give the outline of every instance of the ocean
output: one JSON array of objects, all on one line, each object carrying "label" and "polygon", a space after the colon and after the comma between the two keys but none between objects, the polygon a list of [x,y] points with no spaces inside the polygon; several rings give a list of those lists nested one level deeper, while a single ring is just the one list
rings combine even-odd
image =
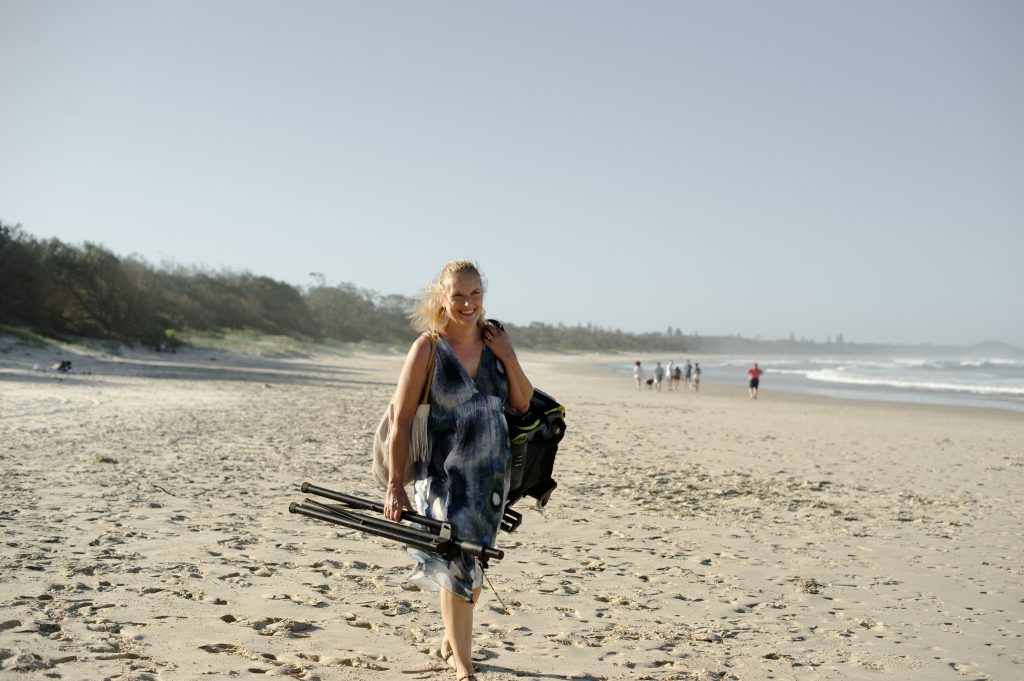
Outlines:
[{"label": "ocean", "polygon": [[[761,390],[766,393],[774,390],[848,399],[859,399],[996,408],[1024,412],[1024,359],[992,357],[953,358],[897,357],[893,358],[832,356],[808,357],[755,358],[764,373],[761,379]],[[746,386],[746,371],[751,365],[752,358],[709,357],[704,360],[694,357],[701,364],[703,381],[718,383],[734,383]],[[644,367],[648,377],[653,375],[654,361],[644,359]],[[632,364],[626,367],[616,365],[615,370],[632,372]]]}]

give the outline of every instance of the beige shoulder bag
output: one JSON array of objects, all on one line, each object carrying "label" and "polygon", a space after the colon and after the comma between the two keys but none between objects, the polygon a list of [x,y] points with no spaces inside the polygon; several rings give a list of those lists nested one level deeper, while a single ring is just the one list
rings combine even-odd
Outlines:
[{"label": "beige shoulder bag", "polygon": [[[426,461],[429,455],[428,424],[430,408],[429,397],[436,359],[437,336],[430,333],[430,355],[428,360],[426,380],[412,425],[403,477],[403,487],[411,484],[415,479],[417,464],[422,461]],[[372,473],[379,486],[386,489],[389,479],[389,458],[390,438],[393,428],[395,401],[393,396],[378,426],[374,436],[373,447]]]}]

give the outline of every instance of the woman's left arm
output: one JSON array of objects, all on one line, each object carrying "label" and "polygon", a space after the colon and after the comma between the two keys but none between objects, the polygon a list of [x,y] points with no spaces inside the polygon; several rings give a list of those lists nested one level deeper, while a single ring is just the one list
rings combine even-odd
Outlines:
[{"label": "woman's left arm", "polygon": [[513,409],[519,412],[524,412],[528,410],[533,393],[533,387],[522,368],[519,362],[513,346],[507,332],[492,322],[488,322],[483,329],[484,342],[491,351],[504,365],[509,388],[508,405]]}]

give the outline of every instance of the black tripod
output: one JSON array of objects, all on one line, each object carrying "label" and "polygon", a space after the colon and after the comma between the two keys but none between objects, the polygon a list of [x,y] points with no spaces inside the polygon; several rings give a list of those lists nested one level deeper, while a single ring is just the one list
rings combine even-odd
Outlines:
[{"label": "black tripod", "polygon": [[385,511],[382,504],[374,502],[303,482],[300,488],[302,492],[327,498],[340,503],[328,504],[308,498],[302,502],[290,504],[289,511],[319,520],[335,524],[403,543],[411,547],[451,559],[461,552],[476,556],[485,569],[490,559],[500,560],[505,556],[503,551],[473,542],[459,539],[456,534],[457,528],[450,523],[438,521],[406,510],[400,517],[423,527],[408,526],[356,512],[352,509],[371,511],[381,514]]}]

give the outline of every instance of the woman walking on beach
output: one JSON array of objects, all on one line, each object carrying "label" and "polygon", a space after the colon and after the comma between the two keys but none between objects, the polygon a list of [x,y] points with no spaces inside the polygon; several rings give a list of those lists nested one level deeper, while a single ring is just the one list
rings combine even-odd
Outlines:
[{"label": "woman walking on beach", "polygon": [[[484,319],[484,284],[478,268],[470,261],[456,260],[447,263],[412,315],[414,326],[423,333],[413,344],[405,361],[396,391],[394,429],[389,451],[391,476],[384,501],[386,518],[399,522],[402,511],[413,508],[401,479],[418,400],[427,379],[426,370],[432,345],[430,335],[437,337],[434,373],[430,390],[429,457],[419,464],[415,484],[416,513],[455,524],[460,538],[493,547],[510,485],[506,474],[510,455],[504,405],[520,413],[527,410],[534,390],[520,365],[508,334],[499,326]],[[471,659],[473,611],[482,587],[482,569],[474,557],[462,554],[452,560],[420,552],[412,552],[417,563],[409,579],[425,590],[439,591],[444,633],[436,652],[456,673],[458,681],[476,681]]]}]

